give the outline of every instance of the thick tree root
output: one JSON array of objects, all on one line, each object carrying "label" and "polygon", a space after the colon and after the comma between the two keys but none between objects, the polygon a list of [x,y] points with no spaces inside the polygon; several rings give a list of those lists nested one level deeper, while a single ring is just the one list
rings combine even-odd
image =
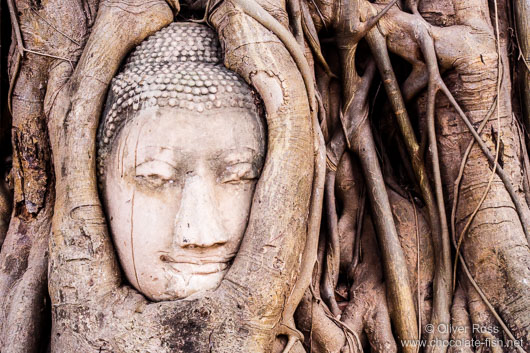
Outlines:
[{"label": "thick tree root", "polygon": [[1,250],[8,228],[11,216],[12,202],[12,197],[11,193],[8,189],[4,180],[0,180],[0,250]]},{"label": "thick tree root", "polygon": [[336,173],[328,169],[326,174],[325,197],[325,206],[326,218],[328,226],[328,237],[326,253],[326,258],[321,286],[321,294],[323,299],[329,307],[334,316],[338,317],[340,313],[335,296],[335,288],[337,285],[339,277],[340,251],[340,244],[338,228],[338,218],[336,209],[335,190],[335,179]]},{"label": "thick tree root", "polygon": [[346,337],[344,333],[326,313],[323,305],[319,304],[319,299],[314,298],[310,290],[308,288],[296,312],[295,316],[299,329],[304,333],[305,339],[304,344],[306,348],[311,348],[310,352],[319,353],[329,353],[334,352],[339,353],[346,343]]},{"label": "thick tree root", "polygon": [[[472,330],[467,302],[467,298],[464,290],[460,284],[455,292],[451,312],[452,319],[451,320],[451,324],[454,329],[451,334],[451,339],[455,342],[471,342],[472,336]],[[475,351],[470,347],[462,344],[461,347],[450,347],[448,351],[450,353],[472,353]]]},{"label": "thick tree root", "polygon": [[380,353],[387,353],[397,352],[397,346],[393,336],[390,321],[386,298],[380,259],[378,255],[378,251],[375,234],[371,220],[368,216],[365,220],[365,230],[360,238],[362,243],[363,253],[363,260],[356,268],[354,272],[354,284],[350,290],[350,301],[342,316],[342,321],[359,336],[366,334],[371,347],[372,351]]},{"label": "thick tree root", "polygon": [[[406,146],[409,154],[414,172],[428,210],[433,239],[433,244],[435,248],[435,258],[437,263],[434,284],[434,307],[431,321],[432,325],[448,325],[450,318],[449,310],[451,301],[450,285],[451,281],[451,264],[449,234],[446,227],[439,221],[443,219],[440,215],[440,203],[435,204],[435,198],[428,180],[421,152],[422,150],[418,144],[402,97],[389,58],[385,42],[379,32],[374,30],[367,35],[367,39],[380,71],[383,76],[383,81]],[[447,339],[448,335],[437,331],[440,340]]]},{"label": "thick tree root", "polygon": [[[350,110],[346,110],[346,119],[353,119],[350,124],[356,127],[353,129],[352,148],[359,158],[367,186],[368,195],[371,202],[375,225],[381,250],[387,287],[394,293],[391,299],[393,309],[392,318],[397,330],[399,339],[413,339],[417,337],[416,317],[413,300],[402,249],[400,245],[393,219],[381,171],[378,164],[375,148],[370,127],[365,116],[358,114],[351,116]],[[405,348],[406,352],[412,348]],[[350,81],[346,80],[346,85]]]},{"label": "thick tree root", "polygon": [[[453,0],[455,25],[433,26],[424,19],[415,0],[403,0],[406,13],[396,6],[397,0],[375,3],[364,0],[216,0],[185,1],[194,8],[206,8],[203,20],[217,29],[225,51],[225,64],[255,86],[265,102],[269,132],[268,160],[256,192],[246,236],[231,268],[218,290],[187,302],[151,303],[123,284],[98,197],[94,168],[94,136],[107,86],[128,51],[148,35],[170,22],[181,7],[177,0],[76,0],[85,15],[73,17],[87,22],[55,25],[44,12],[57,0],[26,8],[37,22],[32,28],[18,7],[26,1],[8,0],[14,40],[8,105],[14,116],[14,219],[1,223],[11,211],[11,200],[0,190],[0,344],[6,352],[34,352],[38,347],[46,282],[46,237],[54,210],[49,283],[54,323],[51,351],[159,351],[161,346],[180,351],[259,352],[333,352],[350,353],[363,351],[416,353],[416,347],[402,346],[402,340],[479,340],[520,339],[528,349],[527,261],[530,238],[530,210],[520,197],[517,168],[522,151],[506,126],[512,115],[506,88],[509,82],[499,38],[494,52],[490,25],[482,16],[490,11],[482,0]],[[403,162],[394,176],[395,163],[389,156],[393,145],[372,132],[377,105],[381,97],[370,89],[376,64],[403,139],[397,142]],[[413,69],[400,88],[390,60],[389,49],[410,63]],[[49,172],[47,121],[58,183],[55,211],[53,205],[53,178]],[[427,86],[427,93],[418,100],[421,122],[411,121],[405,105]],[[452,203],[451,228],[456,261],[451,272],[450,234],[445,213],[447,196]],[[99,3],[98,20],[72,77],[72,70],[92,24],[90,17]],[[64,42],[64,51],[49,51],[45,44],[55,42],[39,34],[50,31]],[[417,184],[427,210],[411,201],[410,184]],[[492,68],[497,60],[496,100],[491,103]],[[434,12],[444,4],[429,0],[420,4]],[[357,48],[361,40],[359,53],[371,49],[374,61],[359,57]],[[40,98],[24,112],[23,100],[30,96]],[[424,155],[429,146],[432,173],[427,171]],[[335,37],[320,42],[318,31],[322,29]],[[430,346],[425,352],[445,352],[445,345]],[[491,109],[476,130],[477,119],[490,104]],[[497,111],[497,132],[487,121]],[[472,353],[472,348],[452,348],[450,353]],[[527,170],[524,187],[530,199],[530,178]],[[436,328],[430,335],[421,326],[429,322]],[[459,172],[452,164],[464,153]],[[321,227],[322,199],[327,227]],[[463,45],[448,39],[455,35],[463,37]],[[11,227],[3,245],[2,227]],[[471,91],[485,86],[483,97]],[[487,185],[480,178],[489,174]],[[530,169],[527,155],[523,165]],[[476,326],[487,330],[474,332]]]},{"label": "thick tree root", "polygon": [[[125,286],[120,286],[112,251],[107,249],[108,237],[98,203],[95,185],[89,182],[94,175],[92,155],[73,159],[79,148],[87,149],[93,141],[97,119],[106,87],[126,52],[146,36],[168,23],[172,18],[169,8],[161,1],[156,6],[139,1],[131,8],[112,7],[101,9],[94,29],[70,84],[71,92],[66,97],[67,109],[58,112],[57,127],[67,126],[66,131],[58,131],[57,141],[65,141],[70,148],[61,157],[70,173],[61,176],[61,186],[74,185],[73,190],[59,188],[60,213],[56,214],[54,238],[52,242],[51,295],[61,321],[76,320],[78,309],[84,312],[82,319],[86,327],[92,327],[99,307],[104,303],[109,325],[106,330],[96,329],[84,334],[87,342],[74,342],[70,325],[60,324],[56,326],[61,335],[53,335],[57,349],[72,351],[85,343],[95,350],[94,338],[115,350],[128,351],[127,344],[149,351],[164,339],[173,350],[187,350],[182,345],[193,345],[195,351],[213,350],[223,352],[263,351],[270,348],[281,317],[281,312],[298,272],[299,258],[291,255],[301,253],[307,233],[307,222],[313,170],[313,135],[303,80],[282,44],[269,32],[229,3],[224,1],[211,12],[209,19],[218,32],[244,27],[243,36],[235,37],[220,36],[225,49],[225,64],[255,86],[265,102],[269,132],[267,160],[255,193],[251,214],[244,239],[232,266],[218,289],[200,300],[184,302],[149,303]],[[83,253],[84,245],[73,242],[72,238],[93,242],[95,251],[93,255]],[[79,291],[63,293],[59,284],[69,280]],[[126,319],[114,314],[116,307],[132,309]],[[93,276],[98,292],[78,281]],[[88,98],[79,94],[86,91],[95,91],[91,106],[86,106]],[[129,21],[132,28],[125,33],[119,23]],[[244,59],[251,53],[264,61],[253,62]],[[63,261],[65,257],[79,255],[84,257],[72,262]],[[130,325],[146,328],[139,337],[137,329],[130,329]],[[115,47],[116,53],[107,53],[102,47]],[[258,260],[267,265],[254,271]],[[76,163],[92,166],[88,171]],[[236,338],[233,331],[247,333]],[[87,75],[90,71],[97,73],[96,77]],[[98,270],[99,276],[93,275],[92,270]],[[70,278],[73,273],[82,278]],[[66,248],[64,243],[75,243]],[[259,217],[267,212],[268,218]],[[101,336],[106,331],[110,336]]]}]

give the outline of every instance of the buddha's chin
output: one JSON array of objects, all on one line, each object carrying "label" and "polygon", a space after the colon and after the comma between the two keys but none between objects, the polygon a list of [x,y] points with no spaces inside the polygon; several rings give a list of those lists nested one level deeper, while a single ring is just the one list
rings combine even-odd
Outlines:
[{"label": "buddha's chin", "polygon": [[147,283],[142,284],[140,288],[136,288],[153,301],[167,301],[183,299],[187,298],[193,295],[193,297],[200,296],[202,293],[215,290],[220,284],[228,269],[224,269],[210,273],[193,273],[169,271],[165,271],[164,278],[156,283],[152,283],[152,286],[146,286]]}]

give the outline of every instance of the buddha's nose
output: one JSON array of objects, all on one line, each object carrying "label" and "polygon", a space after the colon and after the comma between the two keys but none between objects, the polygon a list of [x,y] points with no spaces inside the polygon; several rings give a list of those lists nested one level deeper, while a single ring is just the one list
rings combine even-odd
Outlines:
[{"label": "buddha's nose", "polygon": [[213,186],[207,179],[197,175],[192,175],[187,177],[183,188],[179,211],[177,213],[175,221],[175,235],[174,237],[175,245],[182,248],[193,248],[197,247],[204,248],[225,244],[228,240],[228,235],[221,222],[218,209],[216,205]]}]

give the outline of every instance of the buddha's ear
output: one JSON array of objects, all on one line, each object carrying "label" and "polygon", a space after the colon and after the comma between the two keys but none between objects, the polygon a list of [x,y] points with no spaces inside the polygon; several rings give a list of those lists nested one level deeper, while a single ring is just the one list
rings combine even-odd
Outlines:
[{"label": "buddha's ear", "polygon": [[[225,65],[240,75],[259,92],[264,103],[268,128],[268,150],[264,168],[256,189],[247,230],[238,254],[219,291],[228,293],[227,297],[253,298],[245,306],[249,311],[251,327],[274,327],[280,321],[286,298],[292,293],[294,280],[298,275],[308,229],[308,219],[313,183],[315,147],[309,102],[303,78],[289,51],[278,37],[229,1],[225,1],[212,11],[209,20],[217,31],[224,50]],[[287,16],[283,1],[268,1],[268,6],[275,6],[277,19]],[[265,339],[261,336],[251,334],[247,337],[258,344]],[[239,290],[244,293],[232,293]]]}]

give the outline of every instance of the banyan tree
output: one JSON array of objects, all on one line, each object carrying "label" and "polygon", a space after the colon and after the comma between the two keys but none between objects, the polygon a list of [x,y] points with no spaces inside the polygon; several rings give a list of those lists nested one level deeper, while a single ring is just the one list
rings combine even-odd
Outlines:
[{"label": "banyan tree", "polygon": [[0,352],[360,352],[530,352],[530,65],[529,0],[4,0],[0,8]]}]

